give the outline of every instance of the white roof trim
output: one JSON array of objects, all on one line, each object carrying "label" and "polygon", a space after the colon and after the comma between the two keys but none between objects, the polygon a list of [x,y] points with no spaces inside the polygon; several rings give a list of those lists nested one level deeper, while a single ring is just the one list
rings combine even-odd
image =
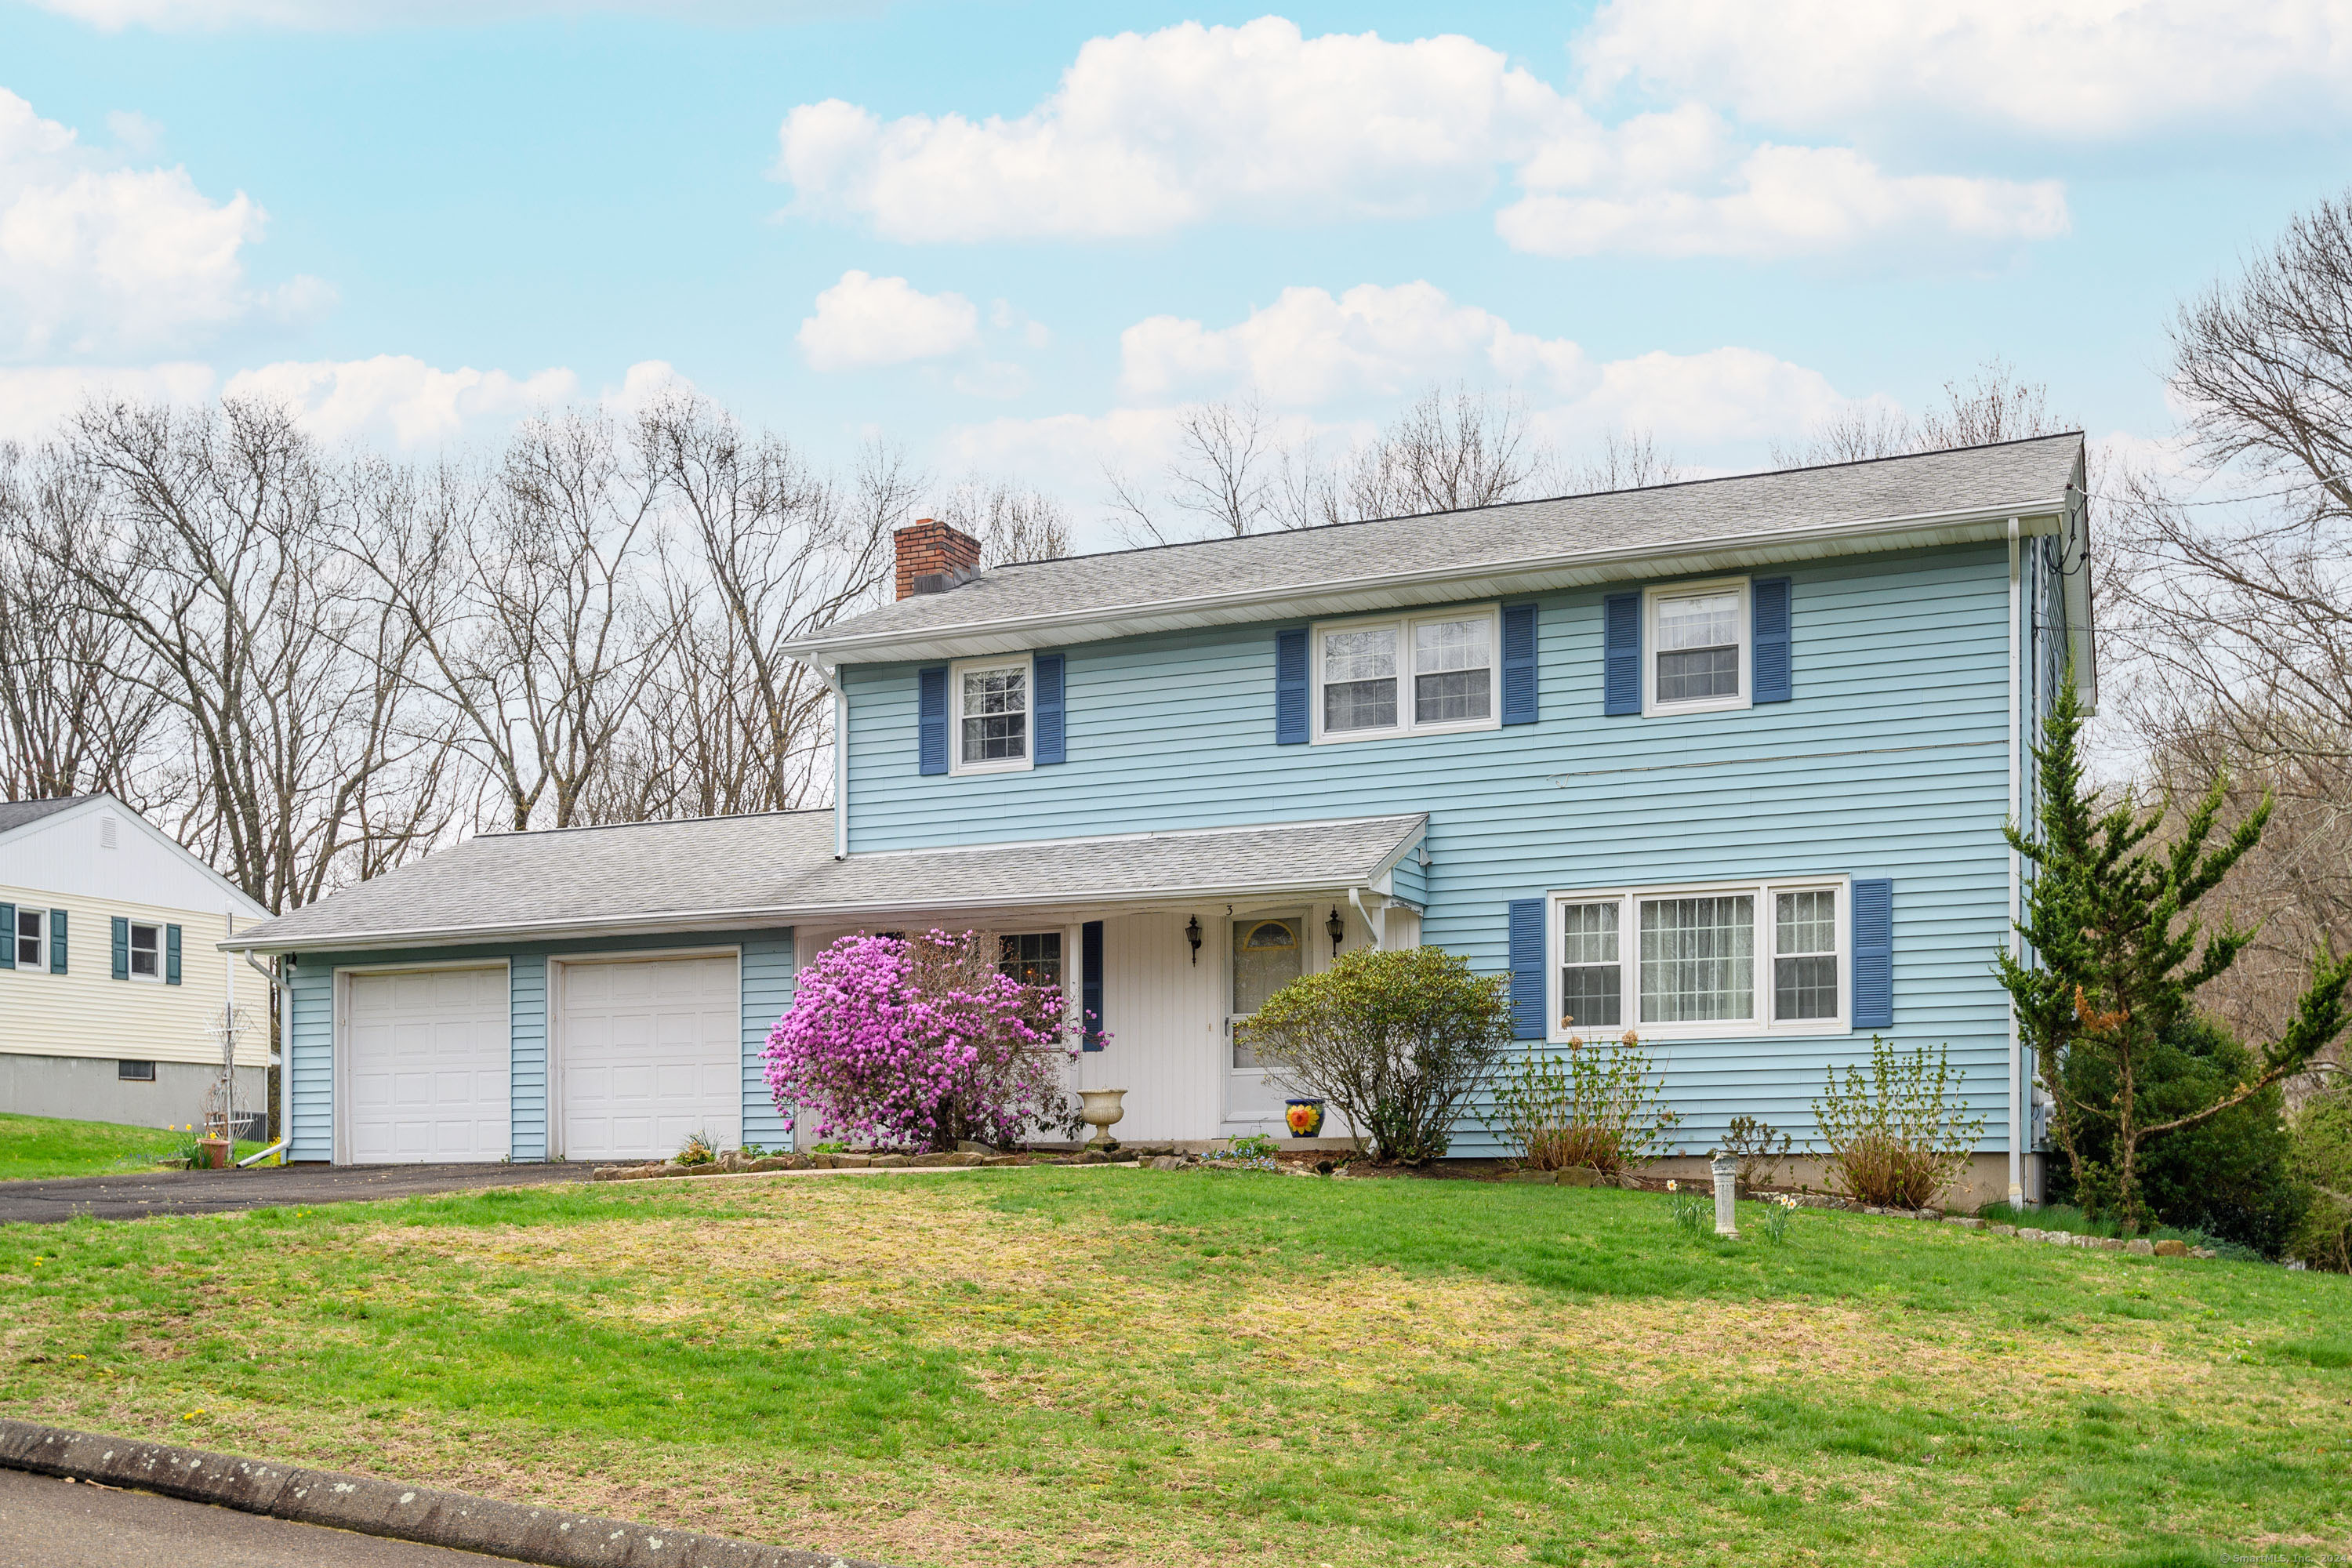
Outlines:
[{"label": "white roof trim", "polygon": [[804,638],[783,646],[783,651],[827,671],[858,655],[871,660],[936,658],[1012,651],[1064,641],[1245,621],[1377,610],[1416,602],[1435,602],[1432,590],[1467,599],[1622,580],[1631,565],[1660,576],[1724,570],[1801,558],[2005,539],[2010,518],[2022,518],[2027,535],[2058,531],[2071,501],[2063,496],[1940,512],[1706,538],[1664,546],[1648,545],[1335,579],[1309,586],[1209,594],[925,628]]}]

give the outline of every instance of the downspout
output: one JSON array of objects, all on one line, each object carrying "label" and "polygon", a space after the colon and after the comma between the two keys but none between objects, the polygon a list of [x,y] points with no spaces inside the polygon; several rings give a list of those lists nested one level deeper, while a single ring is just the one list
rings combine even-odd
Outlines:
[{"label": "downspout", "polygon": [[256,1163],[274,1153],[281,1153],[291,1141],[290,1101],[292,1009],[290,990],[275,969],[259,962],[249,949],[241,954],[244,963],[265,979],[271,988],[269,994],[276,1002],[279,1026],[277,1032],[278,1078],[278,1125],[280,1136],[267,1148],[239,1163],[240,1168]]},{"label": "downspout", "polygon": [[[2021,598],[2020,520],[2012,516],[2008,522],[2009,669],[2008,674],[2008,815],[2011,822],[2024,830],[2021,803],[2022,714],[2021,684],[2023,649],[2019,633]],[[2007,996],[2008,1099],[2008,1202],[2013,1209],[2023,1207],[2021,1099],[2022,1058],[2020,1027],[2014,995]],[[2007,864],[2007,941],[2012,963],[2021,962],[2022,954],[2017,931],[2021,888],[2020,858],[2014,848],[2005,847]]]},{"label": "downspout", "polygon": [[833,697],[834,768],[835,860],[843,860],[847,858],[849,842],[847,811],[848,752],[847,704],[845,687],[840,679],[838,667],[825,663],[817,668]]}]

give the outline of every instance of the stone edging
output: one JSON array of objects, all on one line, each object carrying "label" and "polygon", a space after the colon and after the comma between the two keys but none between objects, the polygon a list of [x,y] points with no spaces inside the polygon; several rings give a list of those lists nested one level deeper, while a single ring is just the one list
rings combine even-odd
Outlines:
[{"label": "stone edging", "polygon": [[660,1531],[636,1524],[338,1472],[283,1467],[248,1458],[83,1433],[0,1417],[0,1468],[94,1482],[315,1525],[562,1568],[879,1568],[868,1562],[688,1532]]}]

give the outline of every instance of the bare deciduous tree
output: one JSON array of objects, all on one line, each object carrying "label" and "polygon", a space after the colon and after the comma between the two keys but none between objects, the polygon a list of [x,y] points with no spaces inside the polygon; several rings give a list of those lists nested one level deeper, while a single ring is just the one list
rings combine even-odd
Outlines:
[{"label": "bare deciduous tree", "polygon": [[950,489],[932,507],[932,516],[981,541],[982,564],[991,566],[1020,562],[1056,559],[1069,554],[1072,542],[1066,510],[1058,500],[1042,490],[1021,488],[1005,479],[972,475]]},{"label": "bare deciduous tree", "polygon": [[1914,422],[1888,405],[1872,400],[1847,404],[1795,444],[1771,443],[1772,462],[1782,468],[1835,464],[2030,438],[2074,427],[2049,416],[2045,384],[2022,382],[2007,361],[1995,357],[1985,361],[1968,379],[1945,382],[1942,400]]}]

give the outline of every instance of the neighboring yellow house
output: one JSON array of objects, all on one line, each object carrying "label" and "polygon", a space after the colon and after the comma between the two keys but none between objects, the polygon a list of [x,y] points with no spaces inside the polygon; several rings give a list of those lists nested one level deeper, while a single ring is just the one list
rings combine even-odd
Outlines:
[{"label": "neighboring yellow house", "polygon": [[112,795],[92,795],[0,805],[0,1111],[153,1126],[195,1122],[220,1075],[223,1047],[219,1030],[232,999],[243,1025],[237,1042],[236,1109],[241,1117],[266,1117],[271,999],[268,979],[217,946],[229,933],[267,917],[266,910]]}]

